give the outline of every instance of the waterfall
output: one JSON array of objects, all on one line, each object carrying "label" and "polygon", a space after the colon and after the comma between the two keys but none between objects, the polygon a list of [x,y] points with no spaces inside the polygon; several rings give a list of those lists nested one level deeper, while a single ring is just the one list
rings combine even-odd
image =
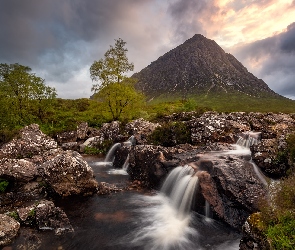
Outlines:
[{"label": "waterfall", "polygon": [[195,191],[197,187],[198,181],[198,177],[194,175],[194,170],[190,165],[186,165],[183,167],[180,166],[172,170],[166,179],[160,191],[165,194],[169,198],[170,202],[177,212],[179,216],[183,217],[189,214],[191,207]]},{"label": "waterfall", "polygon": [[249,132],[245,132],[240,135],[238,140],[237,140],[236,144],[246,148],[250,148],[250,146],[251,146],[258,143],[260,139],[261,133],[262,132],[257,132],[247,131]]},{"label": "waterfall", "polygon": [[266,187],[268,187],[268,182],[267,184],[266,178],[262,173],[256,164],[251,160],[249,161],[253,166],[254,170],[256,174],[260,180],[264,185]]},{"label": "waterfall", "polygon": [[128,154],[126,159],[122,167],[123,170],[127,172],[129,165],[129,154]]},{"label": "waterfall", "polygon": [[105,160],[105,162],[112,163],[113,163],[115,155],[116,150],[120,148],[121,147],[121,143],[115,143],[110,149],[107,154]]}]

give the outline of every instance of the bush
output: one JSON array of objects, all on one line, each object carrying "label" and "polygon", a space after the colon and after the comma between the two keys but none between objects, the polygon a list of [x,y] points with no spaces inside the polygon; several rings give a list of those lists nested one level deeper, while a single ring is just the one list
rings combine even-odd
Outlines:
[{"label": "bush", "polygon": [[271,197],[271,201],[264,201],[264,203],[261,207],[263,228],[265,234],[269,240],[274,250],[275,249],[295,249],[295,184],[294,186],[295,178],[295,174],[294,174],[280,181],[280,183],[275,186],[275,190]]},{"label": "bush", "polygon": [[9,183],[8,181],[4,179],[0,179],[0,193],[4,193],[5,192],[7,187],[8,187]]},{"label": "bush", "polygon": [[173,146],[180,144],[191,143],[191,132],[187,125],[185,123],[181,122],[168,122],[170,123],[166,123],[160,127],[157,127],[154,131],[148,138],[149,143],[153,143],[151,144],[166,146],[166,147]]}]

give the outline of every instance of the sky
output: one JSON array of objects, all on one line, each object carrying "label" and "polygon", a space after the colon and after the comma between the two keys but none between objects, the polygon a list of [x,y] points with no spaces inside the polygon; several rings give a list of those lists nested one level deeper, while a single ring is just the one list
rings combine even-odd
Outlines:
[{"label": "sky", "polygon": [[94,61],[103,58],[110,45],[115,45],[115,39],[121,38],[126,42],[127,56],[135,66],[133,73],[138,72],[165,53],[186,41],[195,34],[201,34],[210,39],[214,40],[223,48],[225,52],[233,54],[251,73],[265,81],[272,90],[291,99],[295,99],[295,0],[25,0],[0,0],[0,63],[17,63],[31,67],[33,72],[45,80],[46,85],[56,88],[59,97],[68,99],[87,98],[92,94],[91,89],[93,83],[90,78],[89,69]]}]

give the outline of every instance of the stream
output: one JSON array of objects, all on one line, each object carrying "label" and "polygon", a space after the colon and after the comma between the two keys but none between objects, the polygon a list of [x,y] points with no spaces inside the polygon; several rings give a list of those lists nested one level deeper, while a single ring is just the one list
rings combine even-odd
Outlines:
[{"label": "stream", "polygon": [[[239,242],[241,235],[233,229],[222,223],[193,212],[188,213],[183,216],[179,216],[171,204],[168,198],[158,191],[151,192],[147,193],[135,191],[123,191],[106,195],[55,200],[55,204],[63,209],[67,215],[75,231],[61,236],[56,236],[51,232],[42,232],[27,228],[22,228],[19,235],[15,240],[13,244],[4,248],[5,250],[14,249],[56,249],[61,250],[66,249],[72,250],[79,249],[118,250],[122,249],[133,250],[141,249],[148,250],[174,250],[181,249],[185,250],[196,249],[236,250],[239,249]],[[111,166],[104,164],[103,159],[92,156],[84,156],[85,159],[92,168],[98,182],[107,182],[122,187],[127,186],[128,176],[124,170],[113,170]]]}]

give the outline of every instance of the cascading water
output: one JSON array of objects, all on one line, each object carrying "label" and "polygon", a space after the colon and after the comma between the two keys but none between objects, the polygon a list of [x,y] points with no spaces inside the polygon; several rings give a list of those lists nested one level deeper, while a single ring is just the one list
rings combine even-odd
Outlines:
[{"label": "cascading water", "polygon": [[115,154],[116,150],[120,148],[121,147],[121,143],[115,143],[110,149],[107,154],[105,158],[105,162],[111,165],[112,165],[115,157]]},{"label": "cascading water", "polygon": [[[237,145],[242,147],[242,149],[249,150],[249,155],[251,154],[250,147],[253,145],[258,143],[260,139],[261,134],[260,132],[256,132],[248,131],[250,132],[243,133],[239,138],[237,141]],[[268,185],[266,178],[255,163],[254,163],[251,158],[249,162],[252,164],[255,173],[262,183],[267,187]]]},{"label": "cascading water", "polygon": [[196,242],[198,238],[198,231],[191,225],[192,217],[190,213],[192,201],[198,184],[198,179],[193,168],[187,165],[183,167],[180,166],[176,168],[169,174],[164,183],[160,193],[155,196],[139,196],[134,202],[141,200],[142,203],[150,205],[140,210],[141,225],[130,237],[131,241],[129,242],[134,246],[141,246],[145,249],[161,249],[165,250],[176,249],[192,249],[196,247]]},{"label": "cascading water", "polygon": [[168,176],[162,187],[161,192],[169,197],[171,203],[177,211],[180,216],[184,216],[188,214],[191,208],[191,205],[196,188],[198,181],[198,176],[193,176],[194,172],[193,168],[187,165],[183,167],[178,167],[173,170]]},{"label": "cascading water", "polygon": [[[109,163],[109,165],[113,165],[114,157],[115,159],[115,154],[116,150],[120,148],[122,145],[130,147],[131,146],[136,144],[136,141],[134,136],[131,136],[129,139],[121,144],[122,143],[115,143],[111,148],[107,154],[105,159],[106,160],[104,161]],[[129,164],[129,153],[122,167],[122,169],[112,169],[107,172],[110,174],[128,175],[127,171]]]}]

